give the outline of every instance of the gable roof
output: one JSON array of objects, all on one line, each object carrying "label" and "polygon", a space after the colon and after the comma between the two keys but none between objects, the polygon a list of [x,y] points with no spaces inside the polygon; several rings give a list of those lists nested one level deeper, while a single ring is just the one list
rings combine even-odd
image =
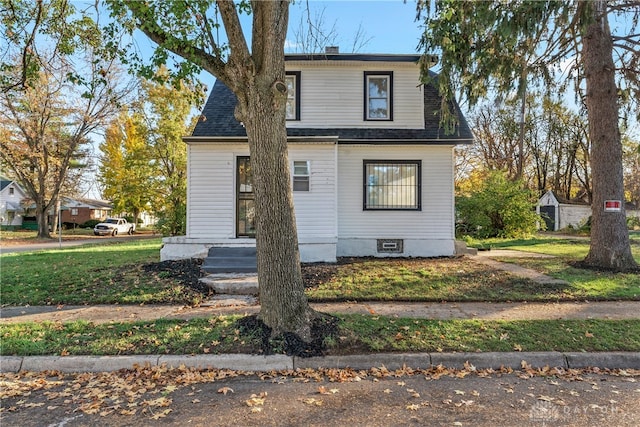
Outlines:
[{"label": "gable roof", "polygon": [[12,184],[13,184],[14,188],[16,188],[22,193],[24,193],[24,191],[17,181],[8,178],[3,176],[0,176],[0,191],[4,190],[7,187]]},{"label": "gable roof", "polygon": [[64,204],[69,207],[69,206],[78,207],[86,207],[90,209],[109,210],[114,209],[111,203],[107,201],[94,199],[80,198],[64,197]]},{"label": "gable roof", "polygon": [[0,191],[2,190],[12,183],[13,181],[7,178],[0,176]]},{"label": "gable roof", "polygon": [[[431,82],[424,85],[424,129],[382,128],[287,128],[287,136],[292,137],[321,136],[338,136],[341,143],[384,143],[393,142],[407,144],[438,144],[469,143],[473,142],[473,135],[456,102],[451,102],[452,110],[457,116],[459,123],[452,135],[446,135],[440,124],[439,111],[442,99],[433,83],[437,78],[437,74],[430,72]],[[203,111],[201,120],[197,124],[191,136],[196,137],[246,137],[246,131],[243,125],[235,119],[234,112],[237,101],[236,95],[220,81],[216,80]],[[346,60],[402,62],[415,62],[421,57],[417,55],[350,55],[337,54],[335,55],[287,55],[285,60]]]}]

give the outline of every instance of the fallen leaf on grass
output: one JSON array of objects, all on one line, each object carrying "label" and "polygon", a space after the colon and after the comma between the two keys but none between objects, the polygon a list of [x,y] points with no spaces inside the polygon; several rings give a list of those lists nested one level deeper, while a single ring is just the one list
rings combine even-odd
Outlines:
[{"label": "fallen leaf on grass", "polygon": [[417,404],[409,404],[411,405],[407,405],[406,408],[408,410],[415,411],[419,409],[421,407]]},{"label": "fallen leaf on grass", "polygon": [[455,394],[458,395],[464,395],[465,393],[464,391],[458,390],[454,390]]}]

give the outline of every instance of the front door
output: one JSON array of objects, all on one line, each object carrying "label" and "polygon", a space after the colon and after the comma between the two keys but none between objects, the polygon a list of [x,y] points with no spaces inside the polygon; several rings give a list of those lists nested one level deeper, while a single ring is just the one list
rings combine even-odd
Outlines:
[{"label": "front door", "polygon": [[250,159],[247,155],[237,158],[237,172],[236,180],[237,184],[236,195],[237,204],[236,209],[236,237],[246,237],[255,238],[255,200],[253,189],[253,183],[250,163]]}]

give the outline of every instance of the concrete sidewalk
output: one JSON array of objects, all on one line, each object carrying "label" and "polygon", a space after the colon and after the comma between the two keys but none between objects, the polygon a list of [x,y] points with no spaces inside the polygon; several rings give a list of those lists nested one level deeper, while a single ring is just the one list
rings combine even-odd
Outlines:
[{"label": "concrete sidewalk", "polygon": [[[449,302],[377,302],[317,303],[311,304],[314,309],[323,312],[339,314],[362,314],[431,319],[536,320],[571,319],[610,319],[615,320],[640,318],[640,301],[604,301],[598,302],[523,303]],[[115,322],[122,322],[152,320],[160,318],[177,319],[186,319],[207,317],[228,314],[252,314],[259,311],[259,305],[209,306],[192,307],[165,305],[98,305],[96,306],[42,306],[4,307],[0,308],[0,324],[26,322],[87,320],[96,324]]]}]

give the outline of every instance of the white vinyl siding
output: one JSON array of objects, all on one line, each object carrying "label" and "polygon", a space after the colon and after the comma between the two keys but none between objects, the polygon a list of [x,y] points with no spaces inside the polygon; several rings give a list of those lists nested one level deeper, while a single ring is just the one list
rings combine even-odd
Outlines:
[{"label": "white vinyl siding", "polygon": [[[287,121],[287,127],[310,128],[403,128],[420,129],[424,128],[423,88],[419,83],[420,76],[418,65],[409,63],[367,63],[346,61],[340,64],[329,62],[327,64],[295,62],[286,62],[287,71],[301,71],[303,82],[300,86],[301,93],[300,100],[300,121]],[[363,79],[364,71],[377,72],[381,70],[393,70],[393,121],[385,120],[365,120]]]},{"label": "white vinyl siding", "polygon": [[236,156],[249,156],[247,144],[225,145],[221,144],[201,145],[188,145],[188,185],[187,236],[197,238],[203,238],[226,239],[235,238],[235,164]]},{"label": "white vinyl siding", "polygon": [[[236,192],[235,187],[236,156],[249,156],[247,144],[215,144],[189,144],[188,185],[187,237],[192,238],[235,239]],[[310,192],[294,192],[294,202],[299,239],[300,243],[330,240],[335,241],[337,225],[336,208],[336,189],[335,144],[293,144],[289,143],[289,161],[306,161],[310,159]]]},{"label": "white vinyl siding", "polygon": [[335,152],[336,146],[332,144],[293,144],[289,143],[289,158],[290,162],[310,160],[310,188],[308,192],[301,192],[297,191],[293,193],[295,210],[299,241],[302,243],[319,240],[323,241],[330,240],[335,241],[337,230],[336,197],[337,189],[336,179]]},{"label": "white vinyl siding", "polygon": [[[419,239],[453,239],[454,206],[453,193],[453,148],[449,146],[376,146],[340,145],[338,152],[339,163],[338,180],[340,187],[338,203],[339,207],[338,215],[339,219],[338,234],[340,238],[369,238],[373,239],[390,238]],[[363,162],[366,159],[404,160],[422,160],[422,211],[386,211],[382,210],[370,211],[363,210]]]}]

